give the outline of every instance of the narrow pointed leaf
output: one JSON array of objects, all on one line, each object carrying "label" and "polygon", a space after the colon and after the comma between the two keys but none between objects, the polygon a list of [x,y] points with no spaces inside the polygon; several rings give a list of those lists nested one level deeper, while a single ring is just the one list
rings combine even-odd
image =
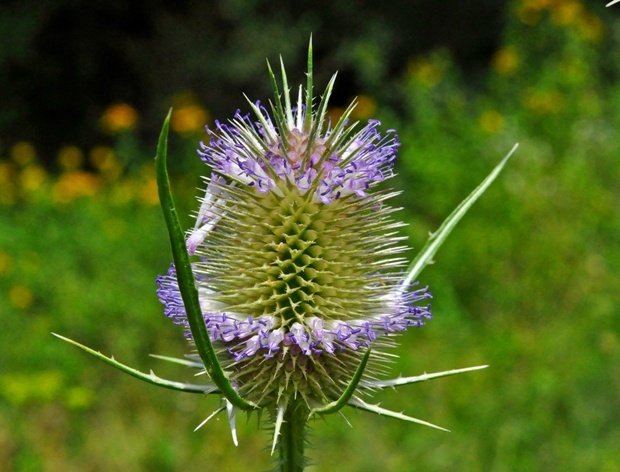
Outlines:
[{"label": "narrow pointed leaf", "polygon": [[310,415],[317,414],[329,414],[337,412],[349,403],[362,377],[368,361],[371,351],[372,350],[368,349],[349,384],[338,400],[331,403],[322,408],[315,408],[311,410]]},{"label": "narrow pointed leaf", "polygon": [[304,129],[309,132],[312,120],[312,112],[313,90],[313,56],[312,39],[311,35],[308,51],[308,66],[307,77],[306,100],[306,111]]},{"label": "narrow pointed leaf", "polygon": [[620,0],[613,0],[613,1],[607,4],[606,7],[609,7],[615,4],[620,2]]},{"label": "narrow pointed leaf", "polygon": [[349,401],[349,406],[364,410],[369,412],[394,418],[427,426],[444,431],[451,432],[446,429],[425,421],[421,420],[396,412],[382,408],[377,405],[368,404],[358,398],[354,398]]},{"label": "narrow pointed leaf", "polygon": [[329,102],[338,73],[336,72],[329,81],[324,93],[321,98],[317,112],[315,137],[322,134],[322,128],[325,123]]},{"label": "narrow pointed leaf", "polygon": [[158,142],[156,162],[156,175],[160,202],[168,230],[178,283],[185,308],[187,318],[196,348],[209,375],[221,392],[232,404],[241,409],[247,410],[256,406],[246,401],[235,391],[219,363],[208,334],[200,306],[196,285],[190,262],[183,231],[180,225],[171,193],[166,164],[167,154],[167,138],[169,129],[171,110],[165,120]]},{"label": "narrow pointed leaf", "polygon": [[452,370],[438,373],[427,374],[411,377],[403,377],[387,380],[368,381],[367,384],[374,387],[381,388],[393,387],[410,384],[426,381],[438,378],[450,376],[462,373],[484,369],[488,367],[487,365]]},{"label": "narrow pointed leaf", "polygon": [[[304,163],[308,162],[316,137],[320,135],[327,110],[327,108],[329,101],[337,75],[337,73],[332,76],[320,101],[315,119],[312,124],[312,128],[309,133],[308,141],[304,158]],[[324,153],[323,157],[328,153]]]},{"label": "narrow pointed leaf", "polygon": [[274,73],[268,60],[267,59],[267,64],[271,82],[275,103],[275,110],[274,115],[276,118],[280,129],[280,133],[283,137],[285,135],[286,127],[286,118],[284,109],[282,103],[276,78]]},{"label": "narrow pointed leaf", "polygon": [[280,55],[281,74],[283,87],[283,92],[285,100],[285,108],[288,127],[291,130],[294,126],[290,96],[290,92],[286,73],[282,57]]},{"label": "narrow pointed leaf", "polygon": [[499,163],[491,173],[448,217],[442,224],[438,230],[430,237],[427,243],[412,262],[406,271],[402,286],[404,290],[415,280],[427,264],[428,265],[439,248],[456,225],[474,203],[486,190],[499,174],[508,160],[519,146],[516,144],[505,158]]},{"label": "narrow pointed leaf", "polygon": [[51,333],[56,337],[66,342],[74,345],[106,363],[134,377],[144,381],[161,387],[184,392],[208,394],[211,393],[219,393],[217,386],[211,383],[203,384],[196,384],[176,382],[163,379],[157,376],[152,372],[148,374],[139,371],[123,364],[110,357],[105,356],[101,353],[70,339],[54,333]]}]

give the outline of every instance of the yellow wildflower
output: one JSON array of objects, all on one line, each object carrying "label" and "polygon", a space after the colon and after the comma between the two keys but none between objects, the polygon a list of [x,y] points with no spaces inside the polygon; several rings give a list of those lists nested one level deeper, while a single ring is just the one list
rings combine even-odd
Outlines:
[{"label": "yellow wildflower", "polygon": [[37,165],[32,165],[27,167],[21,172],[20,177],[20,181],[21,187],[24,191],[29,192],[34,192],[38,190],[41,186],[47,179],[47,172],[41,167]]},{"label": "yellow wildflower", "polygon": [[189,106],[173,110],[171,121],[171,126],[174,131],[180,134],[191,134],[202,130],[207,123],[209,117],[207,111],[197,105]]},{"label": "yellow wildflower", "polygon": [[193,92],[189,91],[172,96],[173,110],[171,121],[171,128],[179,134],[184,135],[193,134],[202,131],[210,118],[208,111],[201,106],[198,98]]},{"label": "yellow wildflower", "polygon": [[127,104],[121,103],[107,108],[101,118],[101,124],[104,131],[112,135],[129,130],[134,128],[138,120],[138,113],[134,108]]},{"label": "yellow wildflower", "polygon": [[52,200],[58,203],[68,203],[77,198],[94,195],[99,189],[101,185],[100,179],[94,174],[82,171],[73,171],[61,175],[55,184],[52,190]]}]

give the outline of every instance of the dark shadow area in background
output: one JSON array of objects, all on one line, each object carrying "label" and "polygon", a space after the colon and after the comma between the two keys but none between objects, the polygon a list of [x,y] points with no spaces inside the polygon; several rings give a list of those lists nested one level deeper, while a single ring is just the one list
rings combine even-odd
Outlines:
[{"label": "dark shadow area in background", "polygon": [[[505,1],[487,0],[472,2],[421,0],[417,1],[395,0],[389,2],[334,0],[289,2],[281,0],[194,1],[190,0],[124,1],[51,0],[47,1],[11,1],[0,7],[0,100],[0,135],[4,149],[21,140],[31,141],[41,151],[40,158],[50,164],[60,146],[71,144],[86,148],[102,138],[96,127],[104,109],[112,103],[126,102],[140,110],[142,138],[153,140],[173,94],[189,90],[195,92],[214,116],[228,116],[236,109],[244,106],[242,92],[251,97],[267,97],[269,84],[264,73],[266,56],[274,63],[281,52],[291,70],[302,70],[308,36],[313,32],[318,84],[327,82],[327,71],[340,70],[340,76],[332,104],[342,105],[358,93],[370,94],[387,102],[391,101],[388,84],[403,74],[411,59],[437,47],[447,47],[471,84],[477,81],[500,40]],[[294,84],[300,77],[291,77]]]}]

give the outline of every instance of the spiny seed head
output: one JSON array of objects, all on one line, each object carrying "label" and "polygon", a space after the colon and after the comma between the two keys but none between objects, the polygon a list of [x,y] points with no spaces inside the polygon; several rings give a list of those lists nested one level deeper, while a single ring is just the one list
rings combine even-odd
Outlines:
[{"label": "spiny seed head", "polygon": [[[301,87],[297,106],[292,108],[284,74],[284,106],[276,90],[273,118],[260,103],[250,104],[257,121],[237,113],[228,125],[216,122],[215,130],[207,129],[211,142],[201,144],[199,155],[212,169],[194,228],[188,233],[188,251],[200,258],[193,266],[205,323],[222,365],[242,397],[267,408],[301,398],[311,408],[339,397],[348,384],[367,348],[374,347],[367,370],[359,386],[362,391],[371,387],[365,381],[380,373],[386,358],[381,348],[393,346],[392,335],[430,319],[430,307],[413,304],[431,296],[425,289],[409,291],[397,270],[405,261],[398,255],[406,249],[394,230],[403,224],[392,220],[393,209],[383,203],[395,194],[373,188],[391,175],[398,142],[392,129],[383,138],[378,129],[380,123],[373,119],[361,128],[347,123],[353,104],[334,126],[326,118],[327,101],[333,85],[333,78],[314,112],[311,98],[303,102]],[[165,315],[188,328],[173,266],[167,274],[158,279],[160,299],[165,306]]]}]

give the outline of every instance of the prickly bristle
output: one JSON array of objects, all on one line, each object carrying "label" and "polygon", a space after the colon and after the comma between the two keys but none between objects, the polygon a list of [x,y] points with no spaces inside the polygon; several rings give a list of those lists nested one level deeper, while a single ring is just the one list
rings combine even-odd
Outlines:
[{"label": "prickly bristle", "polygon": [[[260,193],[251,188],[238,188],[223,190],[221,195],[226,201],[226,210],[208,243],[197,251],[203,261],[195,264],[195,271],[204,276],[202,285],[214,293],[209,300],[226,306],[226,312],[260,319],[265,316],[275,318],[275,325],[285,329],[296,322],[306,326],[305,319],[338,320],[367,319],[384,314],[396,276],[382,271],[402,264],[402,259],[393,256],[405,248],[397,245],[400,238],[386,235],[386,227],[398,227],[390,218],[391,209],[381,203],[389,194],[377,193],[361,202],[355,197],[345,198],[328,205],[310,201],[293,186],[282,197],[269,193]],[[245,356],[230,364],[234,373],[232,377],[241,387],[240,391],[256,401],[276,400],[283,394],[308,398],[327,399],[338,395],[350,379],[363,353],[364,345],[359,351],[339,350],[304,353],[298,344],[282,342],[283,346],[275,352],[267,347],[259,349],[253,356]],[[234,359],[248,347],[244,343],[229,342],[225,346]]]},{"label": "prickly bristle", "polygon": [[257,317],[265,315],[279,318],[284,325],[312,316],[327,320],[361,319],[385,313],[385,301],[382,297],[388,296],[396,276],[382,271],[402,265],[404,259],[391,257],[405,249],[395,245],[399,238],[385,235],[385,228],[399,226],[390,220],[391,209],[380,204],[386,194],[376,194],[360,203],[353,198],[341,199],[329,205],[308,201],[294,187],[282,198],[272,193],[260,194],[250,188],[226,190],[227,209],[207,245],[196,252],[205,261],[196,264],[196,272],[207,276],[203,285],[213,291],[212,300],[225,304],[227,311]]}]

